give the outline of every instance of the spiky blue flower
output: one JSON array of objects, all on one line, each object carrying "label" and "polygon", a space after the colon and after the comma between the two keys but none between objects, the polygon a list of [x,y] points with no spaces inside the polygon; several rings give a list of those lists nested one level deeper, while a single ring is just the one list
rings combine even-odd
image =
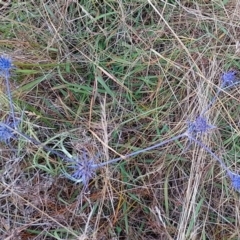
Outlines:
[{"label": "spiky blue flower", "polygon": [[230,177],[232,185],[232,186],[234,189],[235,190],[239,192],[240,192],[240,175],[237,174],[229,170],[228,169],[228,173],[227,171],[229,177]]},{"label": "spiky blue flower", "polygon": [[15,127],[15,126],[14,122],[12,122],[9,120],[5,121],[7,122],[0,122],[0,141],[5,143],[6,144],[10,144],[10,142],[11,140],[16,138],[16,135],[14,131]]},{"label": "spiky blue flower", "polygon": [[188,134],[195,135],[199,133],[202,134],[208,132],[208,131],[213,129],[216,128],[214,125],[208,124],[207,120],[202,116],[198,116],[195,120],[196,121],[190,122],[188,124],[188,131],[187,129]]},{"label": "spiky blue flower", "polygon": [[10,57],[5,56],[1,55],[3,56],[0,56],[0,73],[5,76],[7,74],[8,76],[10,71],[13,67],[12,61]]},{"label": "spiky blue flower", "polygon": [[64,172],[64,175],[69,179],[75,182],[76,183],[83,183],[84,186],[87,186],[90,180],[95,177],[97,168],[100,166],[94,162],[96,161],[92,158],[89,158],[87,155],[86,151],[83,151],[83,153],[81,156],[77,156],[77,157],[70,160],[71,165],[68,167],[73,169],[72,174],[70,174],[66,172]]},{"label": "spiky blue flower", "polygon": [[239,175],[235,175],[235,177],[230,180],[232,180],[232,184],[233,188],[237,191],[240,191],[240,176]]},{"label": "spiky blue flower", "polygon": [[225,72],[222,76],[222,87],[227,87],[232,85],[236,83],[236,71],[227,71],[229,72]]},{"label": "spiky blue flower", "polygon": [[9,101],[10,108],[13,121],[16,126],[16,123],[14,109],[10,87],[9,79],[10,75],[10,71],[13,67],[12,61],[10,57],[5,56],[1,55],[3,56],[0,56],[0,75],[1,75],[5,78],[6,82],[7,93]]}]

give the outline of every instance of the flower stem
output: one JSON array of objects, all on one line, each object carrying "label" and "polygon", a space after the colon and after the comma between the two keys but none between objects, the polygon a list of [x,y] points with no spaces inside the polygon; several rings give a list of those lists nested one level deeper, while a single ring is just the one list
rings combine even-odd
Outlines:
[{"label": "flower stem", "polygon": [[226,171],[229,176],[231,176],[231,172],[232,173],[221,159],[214,153],[204,144],[200,141],[190,135],[189,134],[188,138],[193,141],[198,145],[208,152],[214,159],[218,161],[222,168]]},{"label": "flower stem", "polygon": [[61,158],[65,160],[65,161],[69,161],[70,159],[64,155],[57,151],[47,146],[33,138],[32,138],[25,134],[17,130],[12,128],[6,124],[4,124],[7,128],[11,130],[20,136],[21,136],[32,143],[33,144],[39,147],[41,147],[46,151],[56,155]]},{"label": "flower stem", "polygon": [[162,141],[159,143],[153,145],[144,149],[139,150],[125,155],[121,157],[116,158],[96,165],[98,165],[98,167],[101,167],[110,164],[115,163],[121,160],[137,155],[141,153],[155,149],[164,145],[173,141],[180,139],[180,138],[188,136],[186,131],[185,133],[178,135],[164,141]]},{"label": "flower stem", "polygon": [[10,110],[14,125],[15,128],[16,126],[15,114],[14,110],[12,98],[10,89],[9,78],[9,73],[6,69],[5,73],[5,77],[7,90],[8,99],[9,99]]}]

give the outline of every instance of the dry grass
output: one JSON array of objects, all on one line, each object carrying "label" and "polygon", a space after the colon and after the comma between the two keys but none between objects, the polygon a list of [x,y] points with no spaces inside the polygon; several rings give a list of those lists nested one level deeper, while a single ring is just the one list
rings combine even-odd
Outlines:
[{"label": "dry grass", "polygon": [[[0,45],[1,53],[5,53],[12,57],[16,68],[11,77],[11,86],[16,113],[24,112],[21,130],[32,137],[73,156],[80,153],[83,148],[92,156],[99,156],[99,161],[104,161],[151,145],[160,140],[184,132],[187,122],[201,113],[217,90],[222,72],[240,69],[240,2],[235,0],[154,1],[117,0],[41,1],[12,1],[1,5]],[[0,174],[0,239],[98,239],[164,239],[240,239],[239,194],[233,191],[225,174],[214,160],[205,151],[194,145],[186,150],[187,142],[182,140],[103,168],[89,184],[87,193],[82,191],[82,185],[74,183],[62,176],[61,170],[65,162],[21,138],[12,142],[12,149],[1,143]],[[239,171],[239,107],[240,91],[238,86],[219,96],[217,103],[207,112],[207,119],[219,128],[204,137],[204,142],[216,152],[232,170]],[[10,111],[3,83],[0,100],[2,118]]]}]

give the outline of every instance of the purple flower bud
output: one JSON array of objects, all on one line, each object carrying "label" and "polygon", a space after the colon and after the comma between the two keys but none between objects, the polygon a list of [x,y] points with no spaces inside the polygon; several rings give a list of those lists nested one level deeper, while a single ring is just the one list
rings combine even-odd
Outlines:
[{"label": "purple flower bud", "polygon": [[82,182],[84,186],[88,186],[87,185],[92,178],[95,177],[96,173],[96,169],[98,168],[98,164],[95,164],[95,163],[94,159],[89,159],[86,153],[86,151],[83,151],[83,153],[81,156],[74,159],[71,159],[70,161],[72,165],[69,167],[73,169],[73,173],[71,174],[64,172],[64,175],[69,179],[77,183],[78,183]]},{"label": "purple flower bud", "polygon": [[5,143],[6,144],[10,144],[11,139],[15,139],[16,137],[14,130],[15,127],[13,122],[10,122],[9,120],[4,123],[5,122],[0,122],[0,141]]},{"label": "purple flower bud", "polygon": [[0,71],[3,72],[1,73],[5,75],[6,74],[8,75],[10,70],[13,66],[11,58],[7,57],[2,55],[1,57],[0,55]]},{"label": "purple flower bud", "polygon": [[199,117],[198,116],[194,122],[190,122],[188,126],[188,133],[195,135],[195,134],[200,133],[200,134],[208,132],[208,131],[213,129],[216,128],[215,126],[208,124],[206,119],[204,117],[200,116]]},{"label": "purple flower bud", "polygon": [[235,190],[239,192],[240,192],[240,175],[234,173],[228,170],[228,174],[231,180],[232,184],[232,186],[234,189]]},{"label": "purple flower bud", "polygon": [[236,82],[236,71],[229,71],[225,73],[222,75],[222,82],[223,80],[222,85],[224,87],[226,87],[232,85]]},{"label": "purple flower bud", "polygon": [[236,191],[240,191],[240,176],[238,175],[236,175],[232,180],[231,178],[232,182],[232,185],[233,187]]}]

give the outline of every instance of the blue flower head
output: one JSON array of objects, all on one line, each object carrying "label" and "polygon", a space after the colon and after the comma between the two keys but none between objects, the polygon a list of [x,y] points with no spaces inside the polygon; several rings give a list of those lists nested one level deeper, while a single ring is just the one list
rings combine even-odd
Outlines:
[{"label": "blue flower head", "polygon": [[208,132],[210,130],[214,129],[215,127],[215,126],[208,124],[206,119],[204,117],[200,116],[199,117],[198,116],[194,122],[190,122],[188,125],[188,132],[193,135],[198,134],[196,133],[200,133],[200,134]]},{"label": "blue flower head", "polygon": [[0,142],[4,142],[4,143],[9,145],[11,140],[17,138],[17,133],[16,131],[20,124],[22,120],[23,115],[16,121],[15,117],[9,116],[7,118],[0,122]]},{"label": "blue flower head", "polygon": [[5,75],[5,74],[9,74],[9,72],[13,66],[12,61],[10,57],[7,57],[2,55],[1,57],[0,55],[0,72]]},{"label": "blue flower head", "polygon": [[64,175],[69,179],[77,183],[78,183],[82,182],[84,186],[88,186],[87,185],[92,178],[96,175],[96,169],[98,168],[98,164],[95,164],[95,163],[94,159],[89,159],[85,150],[83,153],[79,158],[79,156],[76,158],[72,160],[70,160],[72,164],[72,165],[69,167],[73,169],[73,173],[71,174],[64,172]]},{"label": "blue flower head", "polygon": [[15,139],[16,138],[15,133],[13,129],[15,128],[14,123],[9,121],[4,122],[0,122],[0,141],[5,143],[6,144],[10,144],[11,139]]},{"label": "blue flower head", "polygon": [[224,88],[225,87],[232,85],[236,82],[236,71],[227,71],[229,72],[225,72],[222,76],[222,82],[223,80],[222,84]]},{"label": "blue flower head", "polygon": [[232,185],[234,189],[235,190],[239,192],[240,192],[240,175],[236,174],[233,174],[233,172],[230,176],[232,184]]}]

